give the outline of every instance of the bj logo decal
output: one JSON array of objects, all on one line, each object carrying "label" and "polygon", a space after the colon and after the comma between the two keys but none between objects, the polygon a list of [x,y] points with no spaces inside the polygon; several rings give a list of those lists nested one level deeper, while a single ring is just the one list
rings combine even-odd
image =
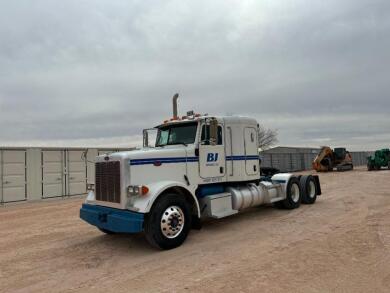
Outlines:
[{"label": "bj logo decal", "polygon": [[208,153],[207,156],[207,162],[217,162],[218,160],[218,155],[220,154],[216,153]]}]

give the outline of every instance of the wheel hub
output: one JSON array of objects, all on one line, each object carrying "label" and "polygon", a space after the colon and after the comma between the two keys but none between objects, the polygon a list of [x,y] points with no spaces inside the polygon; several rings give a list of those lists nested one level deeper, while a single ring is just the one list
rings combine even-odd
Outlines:
[{"label": "wheel hub", "polygon": [[185,219],[184,214],[181,208],[177,206],[171,206],[166,209],[163,213],[161,219],[161,231],[164,236],[171,239],[176,238],[182,231],[184,227],[184,225]]},{"label": "wheel hub", "polygon": [[316,194],[316,189],[315,185],[313,181],[310,181],[309,186],[309,196],[310,198],[314,198]]},{"label": "wheel hub", "polygon": [[297,184],[293,184],[291,190],[291,196],[292,200],[296,203],[299,201],[300,193],[299,186]]}]

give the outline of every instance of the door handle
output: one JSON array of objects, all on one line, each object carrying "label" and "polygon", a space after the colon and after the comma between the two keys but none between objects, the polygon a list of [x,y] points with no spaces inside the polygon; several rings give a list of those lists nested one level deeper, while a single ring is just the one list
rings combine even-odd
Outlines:
[{"label": "door handle", "polygon": [[223,174],[224,172],[224,167],[220,167],[220,173]]}]

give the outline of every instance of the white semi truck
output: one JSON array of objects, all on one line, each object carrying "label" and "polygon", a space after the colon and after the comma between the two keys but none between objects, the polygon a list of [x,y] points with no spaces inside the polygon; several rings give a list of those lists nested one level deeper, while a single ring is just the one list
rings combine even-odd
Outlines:
[{"label": "white semi truck", "polygon": [[258,148],[258,124],[255,119],[243,117],[200,115],[190,112],[185,116],[179,118],[177,114],[177,94],[173,100],[174,109],[172,118],[155,127],[156,136],[152,148],[150,145],[152,130],[144,130],[144,147],[138,150],[108,154],[96,157],[95,166],[95,182],[88,185],[89,194],[80,211],[80,217],[105,233],[135,233],[144,232],[148,241],[153,245],[162,249],[170,249],[180,246],[185,240],[191,228],[200,228],[202,218],[221,218],[233,215],[246,209],[264,204],[273,204],[278,207],[288,209],[298,208],[301,203],[313,204],[321,193],[320,183],[318,176],[297,176],[292,174],[280,173],[267,178],[261,178]]}]

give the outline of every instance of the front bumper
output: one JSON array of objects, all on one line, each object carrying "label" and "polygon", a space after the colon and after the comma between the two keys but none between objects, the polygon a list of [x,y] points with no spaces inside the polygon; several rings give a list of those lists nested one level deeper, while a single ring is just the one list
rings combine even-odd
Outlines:
[{"label": "front bumper", "polygon": [[87,204],[83,204],[80,210],[80,218],[92,225],[102,229],[117,233],[135,233],[142,232],[143,230],[144,214],[133,212],[131,211],[118,209],[100,206]]}]

